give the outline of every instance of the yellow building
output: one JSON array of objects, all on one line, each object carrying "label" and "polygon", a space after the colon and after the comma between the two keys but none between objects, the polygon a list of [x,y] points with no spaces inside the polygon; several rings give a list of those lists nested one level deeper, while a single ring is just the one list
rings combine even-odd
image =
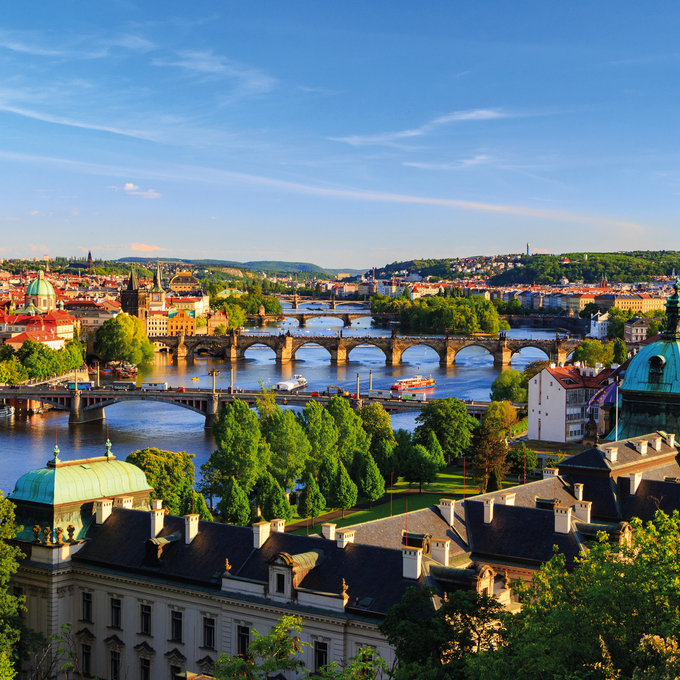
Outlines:
[{"label": "yellow building", "polygon": [[170,290],[176,292],[190,292],[197,291],[201,288],[198,279],[190,272],[180,272],[171,279],[169,283]]},{"label": "yellow building", "polygon": [[184,334],[187,335],[194,335],[196,330],[195,312],[184,309],[179,309],[177,310],[171,310],[168,314],[168,335],[175,335]]},{"label": "yellow building", "polygon": [[626,311],[631,310],[637,314],[645,314],[653,310],[664,309],[665,303],[665,298],[661,297],[653,297],[647,294],[637,294],[623,295],[611,294],[607,295],[598,296],[595,301],[601,309],[606,310],[613,307]]}]

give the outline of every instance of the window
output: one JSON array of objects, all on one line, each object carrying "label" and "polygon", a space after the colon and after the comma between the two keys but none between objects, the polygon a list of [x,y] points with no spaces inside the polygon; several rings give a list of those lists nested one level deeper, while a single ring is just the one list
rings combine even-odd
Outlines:
[{"label": "window", "polygon": [[276,573],[276,593],[285,593],[285,575],[281,573]]},{"label": "window", "polygon": [[182,612],[173,610],[171,614],[171,640],[177,642],[182,642]]},{"label": "window", "polygon": [[82,621],[92,622],[92,594],[84,592],[82,594]]},{"label": "window", "polygon": [[241,626],[239,625],[237,629],[237,652],[239,656],[243,657],[247,656],[250,639],[250,629],[246,626]]},{"label": "window", "polygon": [[110,602],[111,614],[111,621],[110,626],[114,628],[121,628],[121,600],[116,598],[111,598]]},{"label": "window", "polygon": [[140,680],[151,680],[151,661],[143,657],[140,661]]},{"label": "window", "polygon": [[319,672],[322,668],[328,664],[328,645],[326,642],[314,641],[314,668],[315,672]]},{"label": "window", "polygon": [[81,647],[81,668],[83,675],[91,675],[91,654],[92,652],[90,644],[83,644]]},{"label": "window", "polygon": [[181,667],[172,665],[170,668],[170,674],[171,680],[182,680],[180,676],[182,672],[182,671]]},{"label": "window", "polygon": [[151,635],[151,605],[142,604],[140,608],[140,633],[146,635]]},{"label": "window", "polygon": [[120,680],[120,671],[121,663],[120,652],[116,651],[110,651],[110,676],[111,680]]},{"label": "window", "polygon": [[203,647],[211,649],[215,649],[215,619],[206,617],[204,617],[203,622]]}]

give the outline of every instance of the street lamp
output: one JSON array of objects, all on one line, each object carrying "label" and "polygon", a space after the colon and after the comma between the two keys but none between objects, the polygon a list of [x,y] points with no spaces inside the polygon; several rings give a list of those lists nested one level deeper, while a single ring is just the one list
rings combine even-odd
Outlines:
[{"label": "street lamp", "polygon": [[213,387],[212,391],[214,395],[216,392],[216,377],[220,374],[219,370],[214,369],[209,371],[209,375],[211,375],[213,379]]}]

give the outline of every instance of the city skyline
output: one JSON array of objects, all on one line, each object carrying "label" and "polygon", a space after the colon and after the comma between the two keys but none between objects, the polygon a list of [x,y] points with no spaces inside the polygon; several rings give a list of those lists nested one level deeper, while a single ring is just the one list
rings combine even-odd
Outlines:
[{"label": "city skyline", "polygon": [[672,230],[678,218],[678,144],[674,126],[678,110],[676,40],[679,10],[669,2],[573,4],[566,8],[531,2],[461,7],[435,1],[424,11],[403,3],[345,3],[342,8],[305,2],[286,7],[267,1],[255,9],[234,3],[118,3],[69,10],[44,2],[8,8],[0,25],[0,166],[3,174],[0,257],[39,257],[92,252],[94,258],[115,259],[126,256],[312,262],[324,267],[368,268],[403,259],[521,252],[528,240],[534,253],[680,248]]}]

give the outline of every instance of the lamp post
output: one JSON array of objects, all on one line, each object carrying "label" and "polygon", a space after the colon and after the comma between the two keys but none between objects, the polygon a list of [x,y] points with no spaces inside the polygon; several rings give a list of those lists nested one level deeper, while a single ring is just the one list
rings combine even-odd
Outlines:
[{"label": "lamp post", "polygon": [[213,379],[213,383],[212,392],[214,394],[216,394],[216,378],[220,373],[221,372],[215,369],[214,369],[209,371],[209,375],[211,375]]}]

